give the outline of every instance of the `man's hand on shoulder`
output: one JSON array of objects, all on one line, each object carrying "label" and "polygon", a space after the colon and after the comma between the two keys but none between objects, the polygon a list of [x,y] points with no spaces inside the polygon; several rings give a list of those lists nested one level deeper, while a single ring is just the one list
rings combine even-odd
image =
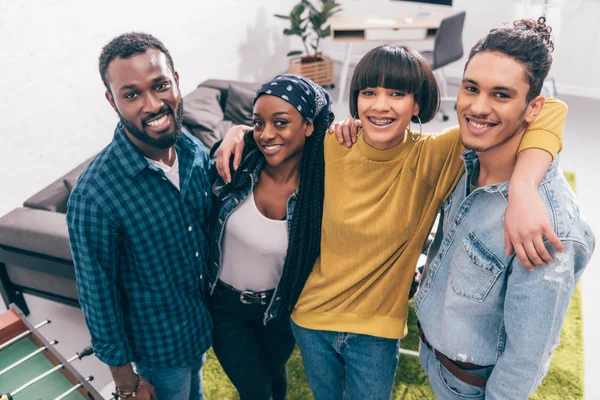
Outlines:
[{"label": "man's hand on shoulder", "polygon": [[216,152],[216,165],[217,171],[226,184],[231,182],[230,160],[232,155],[234,156],[233,164],[234,170],[240,165],[244,146],[244,134],[253,128],[252,127],[241,125],[237,125],[230,128],[223,139],[221,144]]},{"label": "man's hand on shoulder", "polygon": [[337,139],[340,144],[344,144],[345,143],[348,148],[351,148],[356,142],[358,134],[358,128],[363,126],[362,125],[361,121],[352,117],[353,116],[348,116],[344,121],[340,122],[333,122],[329,128],[328,131],[329,134],[335,133]]},{"label": "man's hand on shoulder", "polygon": [[506,254],[510,255],[514,251],[524,267],[532,271],[535,269],[534,265],[541,266],[549,265],[553,260],[543,243],[545,236],[559,252],[564,251],[564,246],[552,228],[546,207],[538,192],[537,187],[533,186],[528,188],[521,184],[517,189],[514,185],[510,190],[508,206],[505,215],[504,226]]}]

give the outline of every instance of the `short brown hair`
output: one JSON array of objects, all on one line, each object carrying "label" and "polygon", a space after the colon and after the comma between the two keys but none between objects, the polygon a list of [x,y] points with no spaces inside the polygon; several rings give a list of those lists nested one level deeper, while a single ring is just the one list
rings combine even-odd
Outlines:
[{"label": "short brown hair", "polygon": [[[382,45],[371,50],[360,60],[355,69],[351,80],[349,105],[352,116],[357,117],[359,109],[357,105],[359,92],[368,87],[383,87],[387,89],[394,89],[414,94],[415,102],[419,105],[419,117],[423,123],[429,122],[435,115],[439,108],[440,98],[439,87],[431,68],[423,56],[413,49],[408,47],[395,45]],[[415,117],[413,122],[417,122]]]}]

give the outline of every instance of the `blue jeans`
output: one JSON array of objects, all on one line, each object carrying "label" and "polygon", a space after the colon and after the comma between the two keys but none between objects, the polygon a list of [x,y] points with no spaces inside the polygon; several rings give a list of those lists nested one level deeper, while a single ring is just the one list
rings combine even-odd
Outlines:
[{"label": "blue jeans", "polygon": [[399,356],[399,348],[400,340],[358,334],[308,329],[299,326],[291,320],[291,326],[302,356],[306,373],[311,389],[316,400],[350,400],[355,399],[390,400]]},{"label": "blue jeans", "polygon": [[[438,400],[446,400],[469,399],[474,400],[485,399],[485,387],[479,387],[468,384],[457,378],[446,369],[435,357],[434,353],[426,346],[421,343],[420,356],[422,366],[428,377],[432,388]],[[469,370],[470,373],[487,378],[491,375],[493,366],[474,370]]]},{"label": "blue jeans", "polygon": [[157,396],[157,400],[168,400],[172,399],[191,400],[203,400],[202,383],[202,366],[206,359],[206,353],[200,364],[192,367],[157,367],[140,364],[136,364],[137,373],[142,377],[153,385]]}]

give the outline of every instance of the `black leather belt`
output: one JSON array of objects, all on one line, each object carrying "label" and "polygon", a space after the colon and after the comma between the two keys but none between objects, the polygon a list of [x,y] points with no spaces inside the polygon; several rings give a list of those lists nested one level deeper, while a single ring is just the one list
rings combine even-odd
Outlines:
[{"label": "black leather belt", "polygon": [[249,290],[242,291],[238,290],[232,286],[228,285],[220,280],[218,280],[217,285],[237,296],[238,296],[241,303],[251,305],[268,305],[276,289],[258,292],[248,291]]},{"label": "black leather belt", "polygon": [[468,372],[468,370],[480,369],[490,367],[488,366],[482,366],[470,363],[450,359],[446,356],[435,349],[431,345],[427,340],[421,327],[419,322],[417,322],[419,336],[423,344],[427,346],[434,354],[437,360],[453,375],[458,379],[470,385],[478,387],[485,387],[488,379]]}]

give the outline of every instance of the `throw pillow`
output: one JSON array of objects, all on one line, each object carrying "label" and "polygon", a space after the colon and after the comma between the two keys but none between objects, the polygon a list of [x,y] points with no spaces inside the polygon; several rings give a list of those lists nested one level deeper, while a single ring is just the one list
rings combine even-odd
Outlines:
[{"label": "throw pillow", "polygon": [[209,131],[213,131],[224,118],[224,114],[220,104],[221,91],[217,89],[205,87],[200,87],[184,97],[184,106],[183,123],[191,127],[202,127]]},{"label": "throw pillow", "polygon": [[235,124],[252,125],[252,105],[256,92],[242,87],[229,85],[226,104],[224,112],[224,118],[231,121]]}]

